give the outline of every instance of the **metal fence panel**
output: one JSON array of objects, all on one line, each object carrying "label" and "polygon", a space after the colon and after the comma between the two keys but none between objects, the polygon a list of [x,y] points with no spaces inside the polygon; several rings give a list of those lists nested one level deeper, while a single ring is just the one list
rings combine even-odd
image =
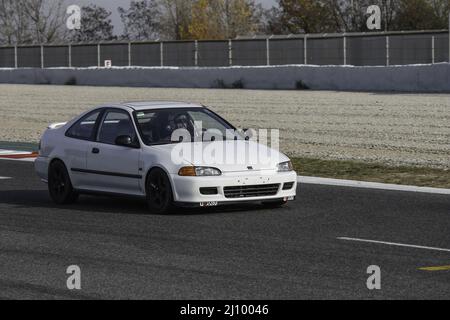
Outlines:
[{"label": "metal fence panel", "polygon": [[435,61],[436,63],[443,62],[449,62],[449,38],[448,34],[436,34],[435,37]]},{"label": "metal fence panel", "polygon": [[[244,66],[302,64],[306,63],[316,65],[344,65],[369,66],[423,64],[449,62],[449,36],[447,31],[409,32],[332,34],[285,37],[261,38],[232,40],[230,49],[230,41],[182,41],[121,43],[82,44],[68,45],[47,45],[43,47],[44,54],[41,59],[41,46],[18,46],[17,51],[17,66],[34,68],[47,67],[82,67],[103,66],[105,60],[111,60],[113,66],[182,66],[217,67],[233,65]],[[14,68],[16,64],[14,47],[0,47],[0,67]],[[307,56],[305,60],[305,48]]]},{"label": "metal fence panel", "polygon": [[425,64],[432,63],[432,52],[431,47],[432,39],[431,35],[394,35],[389,37],[390,57],[390,64],[393,65],[420,64]]},{"label": "metal fence panel", "polygon": [[232,41],[232,57],[233,65],[241,66],[267,65],[267,59],[266,40],[257,40],[236,40]]},{"label": "metal fence panel", "polygon": [[307,58],[308,64],[319,65],[341,65],[344,63],[343,38],[308,38],[307,43]]},{"label": "metal fence panel", "polygon": [[98,56],[97,45],[73,45],[72,48],[72,67],[87,67],[98,66]]},{"label": "metal fence panel", "polygon": [[0,68],[14,68],[15,66],[15,49],[12,47],[6,47],[4,48],[0,48]]},{"label": "metal fence panel", "polygon": [[163,60],[164,66],[183,66],[188,67],[195,66],[195,42],[164,42],[163,47]]},{"label": "metal fence panel", "polygon": [[113,66],[128,66],[129,62],[128,49],[129,47],[127,43],[122,44],[102,44],[100,47],[100,62],[101,66],[104,66],[104,60],[111,60]]},{"label": "metal fence panel", "polygon": [[269,55],[269,59],[270,65],[276,65],[299,64],[304,64],[304,39],[271,39],[269,42],[269,49],[270,47]]},{"label": "metal fence panel", "polygon": [[131,43],[131,64],[134,66],[161,66],[160,47],[160,43]]},{"label": "metal fence panel", "polygon": [[69,67],[69,47],[67,46],[47,46],[49,47],[44,47],[44,67],[46,68],[57,67]]},{"label": "metal fence panel", "polygon": [[31,47],[18,47],[18,67],[21,68],[41,68],[41,48],[39,45],[38,47],[34,46],[33,47],[29,46]]},{"label": "metal fence panel", "polygon": [[229,41],[198,41],[198,66],[205,67],[214,67],[229,66]]},{"label": "metal fence panel", "polygon": [[381,66],[386,65],[387,61],[386,40],[385,36],[363,36],[359,37],[347,37],[347,64],[351,65],[360,66]]}]

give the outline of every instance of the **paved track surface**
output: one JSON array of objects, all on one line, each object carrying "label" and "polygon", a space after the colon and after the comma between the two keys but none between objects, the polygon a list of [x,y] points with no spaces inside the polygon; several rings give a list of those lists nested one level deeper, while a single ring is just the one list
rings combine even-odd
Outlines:
[{"label": "paved track surface", "polygon": [[[149,299],[331,299],[433,298],[445,299],[450,297],[450,271],[425,272],[418,268],[450,265],[450,252],[338,240],[337,237],[350,237],[450,249],[450,197],[446,196],[320,186],[300,186],[298,200],[280,210],[265,210],[257,205],[185,211],[169,216],[152,215],[147,211],[145,203],[134,200],[88,197],[82,197],[77,205],[58,207],[50,201],[45,186],[35,177],[31,163],[0,161],[0,176],[12,178],[0,181],[0,299],[43,299],[60,298],[67,299],[126,298]],[[66,268],[70,265],[80,265],[82,274],[82,291],[69,291],[66,287]],[[366,268],[371,265],[380,265],[382,273],[382,291],[368,291]]]}]

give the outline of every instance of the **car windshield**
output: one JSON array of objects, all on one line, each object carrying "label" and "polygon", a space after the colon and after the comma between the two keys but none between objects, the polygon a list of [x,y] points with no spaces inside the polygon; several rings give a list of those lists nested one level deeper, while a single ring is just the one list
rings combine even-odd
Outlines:
[{"label": "car windshield", "polygon": [[176,109],[162,109],[142,111],[136,111],[134,114],[139,132],[144,143],[148,145],[160,145],[184,142],[205,141],[215,140],[219,135],[223,140],[230,139],[241,139],[241,135],[237,134],[232,126],[213,112],[205,108],[178,108]]}]

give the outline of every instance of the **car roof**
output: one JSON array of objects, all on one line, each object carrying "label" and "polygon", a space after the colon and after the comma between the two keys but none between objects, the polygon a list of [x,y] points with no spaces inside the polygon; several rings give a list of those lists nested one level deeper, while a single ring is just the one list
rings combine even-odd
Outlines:
[{"label": "car roof", "polygon": [[202,108],[205,107],[199,104],[183,102],[169,101],[140,101],[136,102],[124,102],[119,105],[131,108],[136,111],[148,110],[155,109],[159,109],[192,108]]}]

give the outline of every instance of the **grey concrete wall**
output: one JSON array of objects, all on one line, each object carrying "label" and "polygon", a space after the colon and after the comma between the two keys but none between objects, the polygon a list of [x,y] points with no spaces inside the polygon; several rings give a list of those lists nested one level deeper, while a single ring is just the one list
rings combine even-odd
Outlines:
[{"label": "grey concrete wall", "polygon": [[450,92],[450,63],[431,65],[376,67],[313,66],[248,67],[233,68],[131,68],[91,69],[0,69],[0,83],[29,84],[52,84],[63,85],[76,79],[76,85],[107,86],[156,87],[191,88],[209,88],[229,86],[239,81],[248,89],[296,89],[296,84],[300,81],[309,88],[315,90],[374,91],[425,92]]}]

